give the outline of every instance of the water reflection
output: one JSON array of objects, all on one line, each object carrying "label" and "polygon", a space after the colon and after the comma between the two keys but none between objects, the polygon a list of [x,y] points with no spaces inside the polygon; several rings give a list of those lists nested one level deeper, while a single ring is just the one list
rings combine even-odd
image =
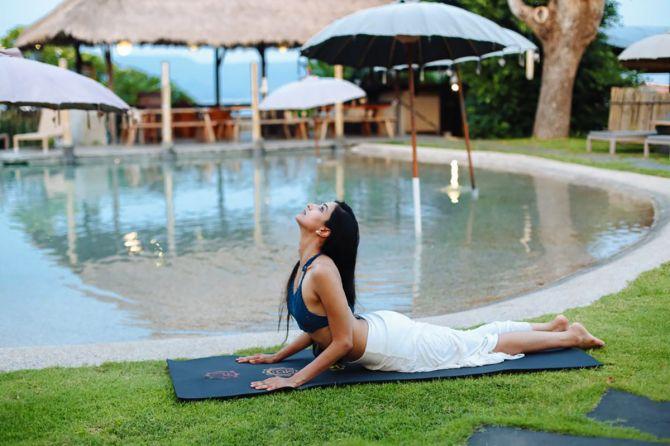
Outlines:
[{"label": "water reflection", "polygon": [[[361,239],[357,269],[358,312],[389,308],[417,316],[461,310],[496,300],[553,281],[581,267],[607,257],[640,239],[648,230],[654,215],[650,204],[623,193],[565,183],[549,178],[481,171],[479,175],[482,194],[476,201],[471,194],[461,194],[456,166],[422,165],[423,232],[419,240],[414,237],[410,165],[390,159],[377,159],[323,151],[320,162],[310,153],[279,153],[207,160],[182,160],[177,163],[139,162],[91,166],[0,169],[0,242],[5,246],[19,233],[26,241],[16,247],[47,264],[52,272],[41,276],[31,263],[13,266],[13,273],[0,273],[0,300],[7,309],[0,321],[8,326],[4,345],[29,345],[42,342],[42,328],[20,302],[28,301],[92,321],[113,320],[117,327],[100,338],[92,323],[77,326],[66,336],[55,331],[48,337],[52,343],[247,331],[276,329],[277,308],[290,269],[297,259],[298,231],[294,218],[307,201],[347,200],[359,219]],[[53,296],[104,303],[104,310],[68,310],[62,300],[20,285],[17,270],[37,285],[33,289],[51,289]],[[11,253],[4,249],[0,254],[2,265],[13,262]]]}]

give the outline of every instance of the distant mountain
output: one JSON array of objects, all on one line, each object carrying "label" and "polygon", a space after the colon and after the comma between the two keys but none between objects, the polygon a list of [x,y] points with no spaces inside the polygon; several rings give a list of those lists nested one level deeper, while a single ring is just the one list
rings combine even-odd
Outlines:
[{"label": "distant mountain", "polygon": [[[213,63],[210,65],[196,62],[186,57],[172,56],[168,58],[159,56],[137,56],[129,55],[115,60],[116,65],[126,68],[135,68],[156,76],[160,76],[161,62],[166,60],[170,62],[171,80],[191,96],[197,103],[208,104],[214,103],[214,70]],[[250,102],[250,63],[236,62],[238,63],[224,63],[221,67],[221,102],[225,104],[244,102]],[[270,91],[282,85],[300,79],[298,62],[274,62],[267,65],[268,87]]]}]

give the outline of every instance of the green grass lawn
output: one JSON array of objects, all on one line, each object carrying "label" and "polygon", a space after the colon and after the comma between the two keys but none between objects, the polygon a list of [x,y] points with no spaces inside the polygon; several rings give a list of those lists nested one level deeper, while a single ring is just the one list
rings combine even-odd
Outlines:
[{"label": "green grass lawn", "polygon": [[[642,146],[638,144],[617,144],[617,152],[615,156],[610,156],[608,152],[608,142],[593,141],[593,151],[590,155],[585,149],[586,145],[585,138],[567,138],[544,140],[529,138],[517,138],[515,139],[499,139],[495,140],[479,139],[473,141],[473,150],[510,152],[537,156],[567,162],[616,170],[628,171],[645,174],[661,176],[670,178],[670,159],[667,154],[652,150],[648,161],[642,157]],[[457,139],[447,139],[419,136],[418,144],[427,147],[465,149],[464,141]],[[409,143],[405,140],[390,140],[389,143],[405,145]]]},{"label": "green grass lawn", "polygon": [[401,443],[464,443],[477,427],[492,424],[576,434],[654,440],[650,435],[593,421],[584,416],[596,405],[606,388],[613,387],[659,400],[670,400],[670,347],[667,342],[670,329],[670,268],[669,264],[643,274],[624,291],[603,298],[590,306],[571,310],[566,313],[571,320],[580,321],[608,343],[606,348],[590,352],[605,365],[594,369],[516,374],[391,384],[366,384],[332,388],[320,388],[231,400],[182,403],[175,399],[165,362],[109,363],[101,366],[70,369],[61,368],[0,374],[0,444],[160,443],[199,444],[302,444],[327,442],[336,444]]}]

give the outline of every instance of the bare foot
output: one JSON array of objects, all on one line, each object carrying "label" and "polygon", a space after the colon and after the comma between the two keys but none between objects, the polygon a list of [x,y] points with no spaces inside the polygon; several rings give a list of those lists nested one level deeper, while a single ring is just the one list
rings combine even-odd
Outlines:
[{"label": "bare foot", "polygon": [[569,322],[567,318],[562,314],[560,314],[556,316],[556,317],[550,324],[551,330],[549,331],[560,332],[568,330],[569,326]]},{"label": "bare foot", "polygon": [[570,332],[576,337],[577,341],[575,346],[582,349],[599,348],[605,345],[604,341],[591,335],[581,323],[575,322],[569,326],[568,332]]}]

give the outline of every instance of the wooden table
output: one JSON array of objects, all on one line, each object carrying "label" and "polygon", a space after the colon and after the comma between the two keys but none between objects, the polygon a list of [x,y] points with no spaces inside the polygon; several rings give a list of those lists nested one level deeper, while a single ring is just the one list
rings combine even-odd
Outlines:
[{"label": "wooden table", "polygon": [[295,126],[295,134],[303,139],[308,139],[307,127],[311,121],[311,119],[304,117],[300,117],[296,115],[291,111],[283,111],[284,116],[279,118],[277,117],[269,117],[261,118],[260,122],[261,126],[266,125],[281,125],[285,136],[288,139],[293,138],[293,135],[291,131],[291,127]]},{"label": "wooden table", "polygon": [[[195,107],[191,108],[171,108],[172,120],[171,128],[190,128],[203,129],[205,142],[212,143],[216,140],[214,131],[214,127],[209,112],[209,108],[200,108]],[[149,108],[147,109],[136,109],[132,111],[133,116],[128,123],[126,145],[133,145],[139,131],[141,132],[146,129],[162,129],[162,109],[158,108]],[[174,119],[175,115],[184,114],[195,114],[200,118],[196,120],[191,120],[179,121]],[[144,136],[142,132],[140,139],[144,142]]]},{"label": "wooden table", "polygon": [[[395,117],[386,116],[385,113],[393,104],[363,104],[359,105],[344,105],[344,123],[357,123],[362,124],[364,134],[369,135],[372,133],[370,124],[377,124],[377,133],[382,136],[382,129],[384,129],[387,135],[391,138],[395,136]],[[334,124],[335,120],[331,112],[333,106],[326,106],[321,109],[325,114],[315,119],[315,131],[320,127],[320,140],[325,139],[329,124]],[[358,111],[358,116],[353,114]]]}]

